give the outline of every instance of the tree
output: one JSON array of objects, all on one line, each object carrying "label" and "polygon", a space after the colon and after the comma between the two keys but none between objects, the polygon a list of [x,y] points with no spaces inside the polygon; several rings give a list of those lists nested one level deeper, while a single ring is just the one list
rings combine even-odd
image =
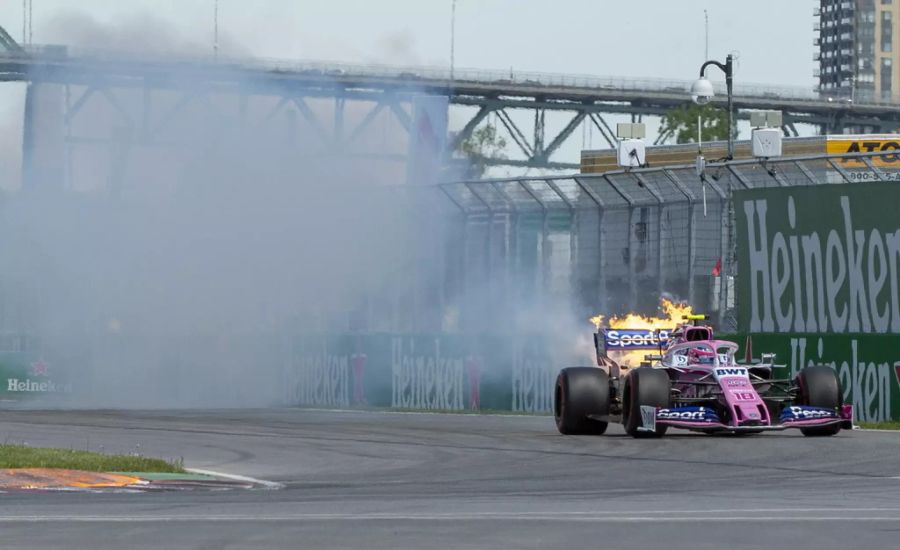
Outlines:
[{"label": "tree", "polygon": [[692,103],[687,103],[679,107],[673,108],[664,115],[661,122],[660,133],[668,139],[674,136],[676,144],[697,143],[697,120],[700,115],[702,122],[702,141],[723,141],[728,139],[728,118],[727,111],[709,104],[699,105]]},{"label": "tree", "polygon": [[488,159],[502,159],[506,158],[504,151],[507,144],[506,139],[498,135],[495,125],[487,125],[474,130],[468,137],[461,142],[458,149],[471,163],[470,176],[480,177],[486,172]]}]

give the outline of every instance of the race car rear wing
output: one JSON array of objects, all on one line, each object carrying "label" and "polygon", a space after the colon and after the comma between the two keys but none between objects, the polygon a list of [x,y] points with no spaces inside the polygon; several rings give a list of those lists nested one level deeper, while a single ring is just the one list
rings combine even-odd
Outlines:
[{"label": "race car rear wing", "polygon": [[608,357],[609,353],[642,350],[660,350],[667,345],[671,331],[666,329],[601,329],[593,336],[598,359]]}]

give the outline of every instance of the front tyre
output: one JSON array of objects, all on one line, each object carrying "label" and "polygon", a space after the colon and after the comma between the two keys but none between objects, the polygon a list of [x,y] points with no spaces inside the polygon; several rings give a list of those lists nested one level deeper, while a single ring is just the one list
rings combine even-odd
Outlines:
[{"label": "front tyre", "polygon": [[598,367],[570,367],[562,370],[557,378],[554,395],[554,416],[559,432],[566,435],[602,435],[606,430],[609,422],[593,419],[588,416],[599,416],[606,417],[609,413],[609,396],[610,390],[608,374]]},{"label": "front tyre", "polygon": [[[799,388],[798,404],[835,410],[842,405],[840,381],[835,370],[823,365],[818,365],[801,370],[797,376],[797,384]],[[839,424],[829,425],[829,426],[801,428],[801,433],[805,436],[832,436],[838,433],[841,429]]]},{"label": "front tyre", "polygon": [[623,399],[623,421],[626,433],[634,437],[659,437],[665,434],[668,426],[658,424],[654,432],[643,431],[639,429],[642,425],[640,406],[649,406],[663,408],[669,408],[670,404],[671,388],[670,380],[665,370],[650,368],[639,368],[631,371],[626,378]]}]

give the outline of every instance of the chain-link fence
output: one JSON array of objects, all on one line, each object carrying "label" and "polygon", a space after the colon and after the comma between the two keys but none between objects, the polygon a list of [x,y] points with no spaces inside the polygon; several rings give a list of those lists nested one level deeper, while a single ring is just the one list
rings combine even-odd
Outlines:
[{"label": "chain-link fence", "polygon": [[519,178],[444,183],[426,192],[438,191],[444,202],[432,203],[453,221],[441,246],[439,280],[426,284],[419,283],[419,305],[438,306],[427,329],[476,331],[497,330],[513,313],[524,309],[539,317],[561,303],[584,318],[596,313],[655,312],[661,295],[689,301],[696,310],[711,313],[722,329],[735,329],[735,242],[732,194],[743,189],[893,180],[900,178],[898,155],[888,152],[813,156],[779,159],[712,162],[701,175],[693,165],[615,171],[602,174]]}]

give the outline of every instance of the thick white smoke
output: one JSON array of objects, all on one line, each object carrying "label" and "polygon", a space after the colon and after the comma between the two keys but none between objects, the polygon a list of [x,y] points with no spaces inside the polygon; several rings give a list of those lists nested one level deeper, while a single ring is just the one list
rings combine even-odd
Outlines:
[{"label": "thick white smoke", "polygon": [[[336,146],[320,134],[333,132],[333,99],[306,99],[306,105],[324,128],[317,128],[293,101],[279,107],[280,97],[257,96],[248,101],[243,122],[237,95],[208,90],[202,77],[181,76],[170,91],[152,90],[149,125],[142,123],[144,99],[141,90],[113,89],[119,108],[100,92],[87,99],[71,122],[74,139],[58,166],[42,166],[41,174],[61,173],[60,181],[37,179],[0,205],[0,243],[6,268],[0,278],[16,294],[22,315],[7,327],[39,333],[52,376],[68,376],[74,390],[70,397],[36,402],[92,407],[266,406],[283,397],[277,383],[290,358],[291,334],[347,331],[353,318],[367,317],[365,331],[465,331],[507,336],[517,345],[539,340],[542,353],[557,366],[590,362],[590,326],[558,273],[555,283],[509,259],[504,269],[498,255],[499,231],[486,254],[496,265],[487,273],[479,273],[484,256],[472,251],[485,243],[473,234],[459,256],[448,258],[442,244],[466,241],[455,218],[443,219],[398,188],[406,179],[404,164],[372,157],[406,153],[406,132],[387,108],[349,145]],[[68,43],[117,53],[191,55],[204,49],[150,18],[109,25],[76,14],[61,18],[56,34]],[[467,254],[465,284],[448,285],[443,304],[429,301],[446,282],[447,262],[462,262]],[[386,40],[401,62],[413,62],[409,41],[401,35]],[[367,106],[347,102],[344,123],[351,129],[367,116]],[[171,116],[186,90],[196,95]],[[75,102],[87,87],[72,89]],[[569,238],[558,237],[560,251]]]},{"label": "thick white smoke", "polygon": [[[121,110],[100,92],[88,98],[71,121],[72,138],[64,155],[37,155],[37,177],[0,203],[0,247],[3,251],[4,308],[20,314],[5,315],[3,328],[40,335],[42,355],[55,379],[70,379],[74,391],[64,404],[88,406],[255,406],[273,404],[280,396],[277,381],[286,361],[287,331],[346,331],[348,317],[368,293],[380,291],[411,272],[410,240],[413,210],[390,184],[403,184],[403,164],[362,156],[404,153],[407,137],[389,111],[381,113],[351,145],[336,145],[303,115],[299,104],[260,94],[249,101],[243,122],[237,94],[206,90],[204,80],[189,73],[177,76],[170,91],[153,91],[149,125],[142,122],[143,91],[112,89]],[[196,51],[191,40],[171,34],[163,22],[146,17],[108,26],[82,15],[61,17],[58,34],[68,42],[121,54],[122,45],[168,44],[164,49],[147,47],[152,54],[181,55]],[[64,90],[45,84],[34,107],[40,124],[57,119],[51,114]],[[330,134],[334,105],[330,100],[308,100],[306,105]],[[352,129],[367,114],[367,106],[347,104],[345,126]],[[62,128],[42,127],[37,135],[54,140]],[[174,111],[186,92],[198,96]],[[77,99],[90,84],[69,90]],[[242,78],[238,71],[223,80]]]}]

